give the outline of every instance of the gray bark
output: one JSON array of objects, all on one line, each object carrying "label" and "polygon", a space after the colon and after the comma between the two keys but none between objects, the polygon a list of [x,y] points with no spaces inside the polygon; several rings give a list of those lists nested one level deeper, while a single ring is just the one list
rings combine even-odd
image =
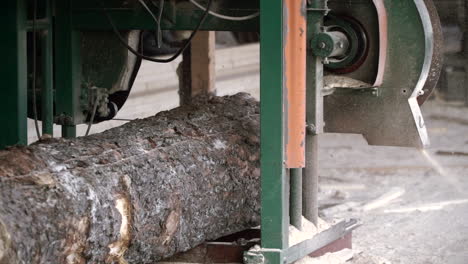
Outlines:
[{"label": "gray bark", "polygon": [[194,247],[207,240],[213,239],[258,225],[260,221],[259,120],[259,104],[248,95],[241,94],[231,97],[213,98],[169,111],[160,113],[153,117],[134,121],[99,134],[70,140],[62,139],[52,139],[27,147],[16,147],[0,152],[0,263],[68,263],[72,264],[93,263],[150,263]]}]

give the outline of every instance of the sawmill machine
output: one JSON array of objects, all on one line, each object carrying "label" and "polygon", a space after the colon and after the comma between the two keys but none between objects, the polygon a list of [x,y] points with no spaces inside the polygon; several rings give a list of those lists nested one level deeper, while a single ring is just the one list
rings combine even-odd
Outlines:
[{"label": "sawmill machine", "polygon": [[[27,117],[42,121],[42,133],[52,135],[53,124],[62,125],[62,137],[76,137],[76,125],[110,121],[125,103],[143,59],[158,63],[170,62],[181,54],[198,31],[259,32],[260,37],[262,220],[260,249],[245,253],[245,261],[251,263],[291,263],[334,242],[349,238],[351,232],[359,223],[355,220],[345,220],[294,246],[287,241],[289,224],[301,228],[302,216],[316,224],[318,215],[318,135],[325,133],[361,133],[370,145],[401,146],[422,148],[430,143],[420,108],[435,87],[441,68],[441,29],[437,13],[431,0],[147,0],[7,0],[2,2],[0,21],[5,29],[2,35],[3,62],[0,70],[2,85],[0,147],[27,143]],[[142,55],[141,31],[152,31],[158,40],[162,31],[192,31],[175,54],[166,60]]]}]

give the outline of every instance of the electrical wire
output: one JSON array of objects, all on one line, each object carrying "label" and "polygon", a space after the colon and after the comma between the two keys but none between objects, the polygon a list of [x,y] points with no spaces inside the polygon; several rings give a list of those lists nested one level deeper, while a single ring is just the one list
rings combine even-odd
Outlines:
[{"label": "electrical wire", "polygon": [[[215,17],[226,20],[235,21],[243,21],[252,19],[258,17],[260,14],[260,12],[257,12],[250,15],[239,17],[229,16],[220,14],[213,11],[209,11],[209,14]],[[194,0],[189,0],[189,1],[200,9],[206,11],[207,9],[200,4]]]},{"label": "electrical wire", "polygon": [[145,0],[138,0],[139,2],[150,15],[156,23],[157,27],[157,31],[156,42],[158,48],[160,48],[162,40],[161,27],[160,22],[160,18],[161,17],[157,18],[156,17],[149,7],[148,7],[144,1]]},{"label": "electrical wire", "polygon": [[182,48],[181,48],[172,56],[166,59],[158,59],[143,55],[131,47],[127,42],[121,35],[118,30],[109,14],[101,1],[95,0],[97,2],[102,6],[102,10],[104,13],[115,34],[118,38],[122,45],[124,45],[131,53],[140,58],[150,61],[160,63],[168,63],[173,61],[181,55],[190,44],[193,38],[200,28],[203,23],[207,17],[212,4],[213,0],[209,0],[208,4],[202,17],[194,30],[189,37],[185,42]]},{"label": "electrical wire", "polygon": [[36,81],[37,77],[36,60],[37,51],[36,42],[36,31],[37,9],[37,0],[33,0],[33,12],[32,35],[33,33],[32,46],[33,51],[32,57],[33,55],[32,62],[33,66],[32,67],[32,102],[34,123],[36,132],[39,141],[41,138],[41,134],[39,129],[38,120],[37,106],[36,97]]},{"label": "electrical wire", "polygon": [[[157,5],[156,4],[154,0],[151,0],[151,3],[156,7],[159,9],[158,20],[158,35],[161,36],[162,36],[162,32],[161,27],[163,13],[165,1],[163,0],[158,1],[160,2],[159,6]],[[158,43],[157,47],[160,48],[162,44],[163,40],[162,37],[161,37]]]}]

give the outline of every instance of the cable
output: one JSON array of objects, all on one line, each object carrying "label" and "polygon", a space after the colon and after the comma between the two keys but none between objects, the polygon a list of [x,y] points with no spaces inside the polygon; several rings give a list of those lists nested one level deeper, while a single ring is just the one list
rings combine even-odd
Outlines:
[{"label": "cable", "polygon": [[118,118],[113,118],[112,120],[118,121],[122,121],[126,122],[130,121],[134,121],[136,119],[132,119]]},{"label": "cable", "polygon": [[150,15],[156,23],[157,25],[157,30],[156,43],[159,49],[162,41],[161,27],[160,22],[160,17],[159,19],[157,18],[156,17],[151,10],[146,4],[143,0],[138,0],[140,3],[144,8]]},{"label": "cable", "polygon": [[96,91],[96,98],[94,103],[93,108],[92,114],[88,124],[87,130],[85,134],[85,136],[88,136],[94,121],[95,115],[96,114],[99,101],[99,96],[97,90]]},{"label": "cable", "polygon": [[[165,1],[164,0],[160,0],[160,2],[159,6],[157,5],[156,4],[154,0],[151,0],[151,3],[156,7],[159,9],[158,20],[158,33],[160,37],[161,35],[162,36],[161,24],[162,20],[163,13]],[[162,44],[163,40],[162,37],[161,37],[160,42],[156,44],[158,44],[158,48],[160,48]]]},{"label": "cable", "polygon": [[[224,15],[217,13],[213,11],[209,11],[209,14],[215,17],[226,20],[237,21],[243,21],[252,19],[258,17],[260,14],[260,12],[253,13],[253,14],[241,17],[236,17]],[[190,2],[202,10],[206,11],[207,9],[200,4],[194,0],[189,0]]]},{"label": "cable", "polygon": [[36,42],[36,30],[37,8],[37,0],[33,0],[33,23],[32,27],[33,33],[33,41],[32,39],[33,52],[32,57],[33,55],[33,60],[32,87],[32,98],[34,123],[36,132],[39,141],[41,138],[41,136],[38,123],[37,102],[36,104],[36,71],[36,57],[37,53]]},{"label": "cable", "polygon": [[102,6],[103,6],[102,10],[107,18],[107,19],[113,30],[116,35],[120,41],[122,45],[124,45],[131,53],[140,58],[150,61],[160,63],[168,63],[173,61],[181,55],[190,44],[193,38],[200,28],[203,23],[207,17],[213,0],[209,0],[206,10],[195,29],[191,34],[184,44],[182,48],[177,51],[173,56],[166,59],[156,59],[142,54],[130,47],[120,34],[112,19],[106,9],[103,5],[101,1],[95,0],[97,2]]}]

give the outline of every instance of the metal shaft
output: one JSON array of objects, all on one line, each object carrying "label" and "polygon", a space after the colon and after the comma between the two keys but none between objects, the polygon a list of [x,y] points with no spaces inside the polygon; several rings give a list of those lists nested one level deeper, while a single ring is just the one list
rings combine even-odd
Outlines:
[{"label": "metal shaft", "polygon": [[316,225],[317,225],[318,221],[318,135],[312,134],[308,134],[306,138],[306,168],[304,169],[303,184],[302,197],[303,195],[303,211],[304,217]]},{"label": "metal shaft", "polygon": [[290,169],[290,223],[298,229],[302,231],[302,214],[303,210],[302,207],[302,169]]},{"label": "metal shaft", "polygon": [[52,50],[52,32],[53,31],[49,30],[42,33],[42,48],[43,66],[42,70],[43,76],[43,82],[42,91],[41,102],[42,112],[41,110],[42,118],[42,133],[44,134],[53,135],[53,125],[54,121],[53,110],[53,73]]},{"label": "metal shaft", "polygon": [[[322,62],[320,58],[314,55],[310,48],[307,53],[307,111],[306,118],[307,122],[306,149],[306,167],[303,173],[303,216],[317,226],[318,220],[318,135],[323,133],[324,122],[323,119],[323,97],[322,93],[323,83],[323,77],[324,71]],[[314,36],[322,31],[323,19],[328,9],[326,0],[316,0],[310,2],[311,11],[307,13],[308,24],[307,31],[308,39],[312,40]]]}]

